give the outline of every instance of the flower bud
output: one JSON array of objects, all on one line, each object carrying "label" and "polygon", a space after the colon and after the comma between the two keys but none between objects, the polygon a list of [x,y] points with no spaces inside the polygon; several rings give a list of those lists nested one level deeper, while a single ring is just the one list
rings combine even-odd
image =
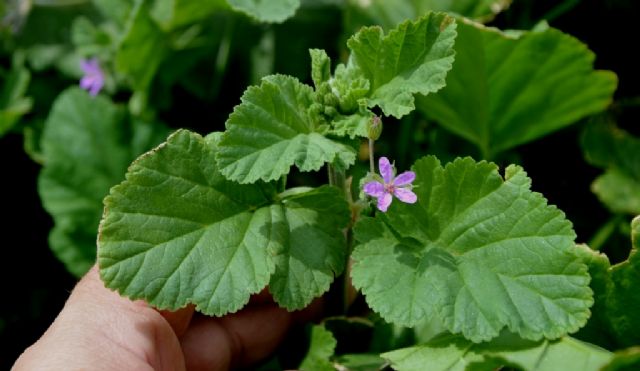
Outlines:
[{"label": "flower bud", "polygon": [[382,132],[383,127],[381,118],[378,116],[374,115],[370,120],[368,124],[367,131],[368,129],[368,138],[372,140],[377,140],[380,136]]}]

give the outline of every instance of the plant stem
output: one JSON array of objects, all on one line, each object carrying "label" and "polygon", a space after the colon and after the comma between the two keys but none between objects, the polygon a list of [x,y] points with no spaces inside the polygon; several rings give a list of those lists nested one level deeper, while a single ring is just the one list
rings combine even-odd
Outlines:
[{"label": "plant stem", "polygon": [[[328,300],[331,306],[329,310],[332,314],[338,314],[346,315],[352,300],[352,285],[350,279],[350,264],[349,259],[353,245],[353,231],[352,227],[354,223],[354,206],[353,197],[351,191],[351,178],[347,178],[344,170],[335,167],[329,163],[328,168],[328,174],[329,184],[338,187],[342,192],[349,206],[352,213],[351,218],[351,222],[344,232],[346,245],[345,245],[347,260],[343,274],[336,278],[335,287],[339,288],[340,293],[336,293]],[[370,146],[372,145],[372,141],[370,141]]]},{"label": "plant stem", "polygon": [[370,169],[370,173],[375,173],[374,154],[374,140],[371,139],[370,138],[368,143],[369,145],[369,157]]},{"label": "plant stem", "polygon": [[589,247],[597,251],[601,250],[606,242],[616,230],[618,226],[622,219],[622,217],[618,215],[615,215],[599,228],[593,236],[588,243]]}]

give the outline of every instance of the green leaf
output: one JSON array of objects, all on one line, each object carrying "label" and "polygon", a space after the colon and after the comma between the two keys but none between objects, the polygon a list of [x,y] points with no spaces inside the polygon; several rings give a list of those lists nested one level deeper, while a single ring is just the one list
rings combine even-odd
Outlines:
[{"label": "green leaf", "polygon": [[489,21],[497,14],[509,7],[511,0],[413,0],[409,1],[405,0],[371,0],[367,1],[355,0],[349,0],[348,2],[352,10],[356,14],[351,17],[356,19],[360,18],[368,24],[376,24],[381,26],[386,29],[394,27],[407,19],[415,19],[429,11],[440,11],[454,13],[480,21]]},{"label": "green leaf", "polygon": [[323,82],[327,82],[331,77],[331,63],[330,59],[324,50],[318,49],[310,49],[311,65],[311,73],[312,79],[317,90]]},{"label": "green leaf", "polygon": [[349,39],[347,43],[355,62],[362,70],[371,83],[371,92],[368,103],[368,107],[379,106],[386,115],[392,115],[399,118],[415,110],[413,95],[419,93],[425,95],[438,91],[445,86],[445,78],[454,60],[453,44],[456,38],[456,23],[454,19],[442,13],[428,13],[415,22],[406,21],[385,35],[382,29],[378,26],[364,28]]},{"label": "green leaf", "polygon": [[293,16],[300,5],[300,0],[227,0],[233,9],[240,11],[262,22],[276,23],[280,23]]},{"label": "green leaf", "polygon": [[230,8],[224,0],[202,0],[198,1],[184,0],[155,0],[150,11],[152,18],[166,30],[170,30],[189,25],[192,23],[200,21],[212,16],[212,13]]},{"label": "green leaf", "polygon": [[362,371],[381,370],[385,369],[385,361],[376,354],[346,354],[340,356],[336,358],[335,363],[340,366],[343,370],[356,371]]},{"label": "green leaf", "polygon": [[11,129],[12,129],[22,116],[31,110],[33,103],[32,99],[25,96],[31,77],[29,70],[24,67],[24,55],[20,53],[15,53],[13,59],[12,68],[5,76],[0,68],[0,81],[2,81],[2,87],[0,90],[0,138]]},{"label": "green leaf", "polygon": [[329,133],[339,136],[349,136],[352,140],[356,137],[367,138],[369,137],[369,124],[374,116],[369,110],[366,114],[355,114],[341,117],[332,122],[332,128]]},{"label": "green leaf", "polygon": [[585,246],[581,246],[580,252],[584,262],[588,264],[592,279],[591,286],[595,294],[596,299],[589,325],[594,321],[596,326],[600,326],[600,331],[610,337],[620,346],[632,346],[640,343],[640,319],[637,315],[640,310],[640,297],[637,293],[640,286],[640,255],[637,251],[640,247],[640,217],[636,217],[631,224],[633,246],[627,260],[612,266],[605,255],[592,250]]},{"label": "green leaf", "polygon": [[276,267],[269,283],[269,289],[277,303],[290,310],[303,308],[316,297],[327,291],[336,274],[343,272],[346,258],[345,242],[342,230],[350,222],[350,211],[340,191],[336,188],[325,186],[308,192],[295,194],[284,199],[284,219],[288,225],[287,240],[272,252]]},{"label": "green leaf", "polygon": [[168,39],[150,15],[149,8],[144,0],[138,0],[135,5],[129,17],[123,37],[117,49],[115,63],[117,71],[129,77],[135,90],[143,91],[147,90],[168,50]]},{"label": "green leaf", "polygon": [[260,86],[247,88],[241,99],[242,103],[236,107],[226,123],[227,130],[224,135],[216,159],[222,173],[226,178],[243,183],[251,183],[261,179],[265,181],[275,180],[288,173],[291,166],[295,165],[302,171],[317,171],[326,163],[333,163],[345,168],[355,163],[355,151],[348,146],[324,137],[310,117],[307,109],[313,102],[313,90],[292,77],[280,75],[272,75],[264,78]]},{"label": "green leaf", "polygon": [[596,179],[592,184],[591,189],[598,197],[601,202],[614,213],[636,214],[640,213],[640,181],[614,169],[610,169]]},{"label": "green leaf", "polygon": [[550,28],[540,32],[522,32],[520,37],[472,24],[459,21],[456,45],[456,62],[447,77],[447,86],[437,94],[419,99],[418,107],[421,112],[437,121],[447,129],[477,145],[486,159],[500,152],[534,140],[574,123],[584,117],[604,110],[610,103],[618,80],[612,72],[593,70],[594,54],[580,41],[555,29]]},{"label": "green leaf", "polygon": [[363,72],[355,63],[353,58],[349,58],[347,65],[339,64],[336,68],[334,77],[329,80],[329,84],[331,91],[338,99],[338,106],[343,114],[350,114],[355,112],[359,109],[361,105],[366,106],[367,100],[365,99],[369,93],[371,85],[369,80],[365,77]]},{"label": "green leaf", "polygon": [[[220,137],[217,133],[204,139],[196,134],[181,130],[169,137],[166,143],[139,158],[130,166],[126,181],[113,188],[105,201],[105,210],[98,241],[98,258],[101,276],[107,286],[128,297],[144,299],[156,307],[174,310],[193,302],[199,311],[209,315],[221,315],[237,311],[248,302],[250,295],[259,292],[268,284],[273,296],[281,305],[290,309],[300,309],[329,288],[334,274],[339,274],[344,265],[344,241],[340,231],[349,221],[348,207],[336,188],[324,187],[276,201],[275,184],[240,185],[227,180],[219,173],[214,159]],[[329,210],[335,213],[336,219],[318,217]]]},{"label": "green leaf", "polygon": [[125,26],[128,18],[134,6],[134,0],[92,0],[92,4],[102,13],[104,17],[111,19],[117,25],[121,27]]},{"label": "green leaf", "polygon": [[605,173],[596,179],[592,185],[592,190],[604,205],[614,212],[636,215],[640,213],[640,139],[618,128],[613,123],[596,120],[587,126],[583,133],[582,140],[583,151],[588,162],[594,165],[606,169]]},{"label": "green leaf", "polygon": [[531,181],[521,167],[509,165],[503,181],[495,164],[484,162],[475,163],[471,158],[459,159],[443,168],[435,157],[430,156],[417,161],[413,168],[416,173],[415,189],[419,201],[411,206],[395,200],[387,213],[378,213],[375,218],[362,218],[356,226],[356,239],[359,243],[354,250],[352,276],[354,285],[362,290],[370,306],[388,321],[401,325],[413,326],[423,319],[439,316],[450,333],[458,333],[475,342],[487,340],[497,336],[505,326],[527,339],[558,338],[583,326],[589,316],[589,308],[593,301],[586,267],[575,254],[573,241],[575,237],[571,224],[557,208],[548,205],[542,195],[530,191]]},{"label": "green leaf", "polygon": [[501,369],[503,365],[527,371],[555,371],[559,370],[568,371],[596,371],[608,363],[612,356],[610,352],[590,344],[568,337],[563,338],[553,341],[534,342],[520,339],[515,336],[507,334],[489,343],[475,344],[459,336],[445,336],[415,347],[402,349],[382,354],[382,357],[389,360],[393,368],[399,371],[423,370],[425,364],[429,364],[429,370],[436,371],[490,370]]},{"label": "green leaf", "polygon": [[309,349],[305,357],[300,365],[299,370],[306,371],[335,371],[330,359],[334,354],[337,342],[332,333],[326,329],[321,325],[316,325],[311,327],[311,337]]},{"label": "green leaf", "polygon": [[637,370],[640,366],[640,346],[636,346],[634,347],[615,352],[613,358],[609,364],[602,368],[602,371],[632,371]]},{"label": "green leaf", "polygon": [[49,238],[50,246],[56,255],[74,275],[81,276],[95,263],[96,235],[103,208],[102,200],[111,187],[123,179],[128,165],[135,157],[160,141],[167,134],[164,127],[136,122],[130,123],[125,119],[124,112],[103,96],[93,98],[79,88],[71,88],[62,93],[57,99],[46,122],[41,142],[43,156],[45,163],[38,180],[38,190],[45,208],[53,217],[55,224]]}]

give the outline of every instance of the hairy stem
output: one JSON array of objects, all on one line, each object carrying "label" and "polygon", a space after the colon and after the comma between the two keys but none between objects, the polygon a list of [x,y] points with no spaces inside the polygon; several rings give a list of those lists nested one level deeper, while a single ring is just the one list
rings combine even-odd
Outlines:
[{"label": "hairy stem", "polygon": [[375,173],[374,153],[374,140],[370,139],[369,138],[368,144],[369,142],[369,157],[370,173]]}]

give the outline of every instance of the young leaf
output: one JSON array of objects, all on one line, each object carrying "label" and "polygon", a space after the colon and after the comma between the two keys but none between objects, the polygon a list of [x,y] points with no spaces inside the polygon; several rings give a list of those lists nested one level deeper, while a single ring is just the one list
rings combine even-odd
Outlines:
[{"label": "young leaf", "polygon": [[618,81],[611,71],[593,71],[594,54],[581,42],[555,29],[548,29],[538,32],[526,32],[516,36],[474,24],[458,22],[458,37],[456,41],[456,62],[447,77],[447,86],[437,94],[419,99],[417,106],[425,115],[434,119],[446,128],[477,145],[486,158],[513,147],[529,142],[574,123],[584,117],[601,111],[609,105]]},{"label": "young leaf", "polygon": [[640,139],[633,136],[608,122],[595,121],[586,127],[582,137],[582,145],[586,160],[596,166],[606,169],[605,173],[597,178],[592,185],[592,190],[605,205],[612,211],[616,213],[622,213],[635,215],[640,214]]},{"label": "young leaf", "polygon": [[445,86],[445,78],[452,65],[454,58],[453,44],[456,38],[456,23],[454,19],[442,13],[428,13],[415,22],[406,21],[385,35],[381,27],[377,26],[364,28],[349,39],[347,43],[355,63],[363,72],[365,76],[371,83],[371,91],[368,102],[368,107],[379,106],[386,115],[392,115],[399,118],[415,110],[413,95],[419,93],[425,95],[438,91]]},{"label": "young leaf", "polygon": [[612,266],[605,255],[592,250],[585,246],[580,246],[580,252],[584,261],[588,264],[592,279],[591,286],[594,291],[596,299],[589,325],[593,322],[602,327],[598,330],[610,337],[620,346],[632,346],[640,343],[640,319],[637,315],[640,310],[640,297],[637,293],[640,286],[640,255],[638,251],[640,247],[640,217],[636,217],[632,222],[632,247],[627,260]]},{"label": "young leaf", "polygon": [[275,180],[288,173],[291,166],[295,165],[302,171],[316,171],[326,163],[335,163],[343,167],[348,167],[355,162],[355,151],[347,145],[325,138],[308,115],[308,108],[312,104],[313,90],[308,86],[301,83],[296,78],[280,75],[272,75],[264,78],[260,86],[248,88],[241,99],[242,103],[236,107],[226,123],[227,130],[224,135],[216,159],[222,174],[229,179],[243,183],[251,183],[261,179],[265,181]]},{"label": "young leaf", "polygon": [[349,136],[352,140],[356,137],[369,138],[369,124],[375,115],[369,111],[364,114],[354,114],[337,118],[332,124],[332,128],[329,133],[339,136]]},{"label": "young leaf", "polygon": [[300,365],[299,370],[304,371],[335,371],[330,359],[334,354],[337,342],[333,335],[330,331],[326,330],[324,326],[319,325],[311,326],[311,337],[309,349],[305,357]]},{"label": "young leaf", "polygon": [[55,102],[46,123],[41,142],[45,163],[38,180],[38,190],[45,208],[53,217],[55,225],[49,237],[50,247],[71,273],[81,277],[95,262],[95,238],[103,209],[102,200],[111,187],[122,180],[130,162],[141,153],[160,142],[167,132],[164,127],[140,122],[129,123],[119,108],[102,96],[93,98],[79,88],[71,88],[62,93]]},{"label": "young leaf", "polygon": [[312,72],[311,70],[312,79],[317,90],[323,82],[327,82],[331,77],[331,63],[330,59],[324,50],[318,49],[310,49],[311,65]]},{"label": "young leaf", "polygon": [[[219,134],[211,135],[204,139],[196,134],[181,130],[169,137],[166,143],[136,160],[130,167],[126,181],[113,188],[105,201],[105,210],[98,241],[98,260],[101,276],[107,286],[131,298],[141,298],[160,308],[175,310],[192,302],[200,312],[211,315],[221,315],[238,310],[248,301],[251,294],[259,292],[272,280],[270,291],[280,304],[290,309],[300,309],[329,288],[334,274],[339,274],[344,265],[344,243],[341,231],[349,221],[348,207],[336,188],[326,187],[295,195],[276,203],[274,184],[241,185],[226,180],[218,171],[214,157],[219,141]],[[335,212],[335,218],[319,218],[328,210]]]},{"label": "young leaf", "polygon": [[553,341],[531,342],[508,334],[488,343],[475,344],[459,336],[445,336],[421,345],[385,353],[380,356],[390,361],[393,368],[399,371],[423,370],[425,364],[429,364],[429,369],[434,371],[465,370],[491,370],[500,369],[505,366],[526,371],[598,371],[611,360],[612,354],[606,350],[570,337],[566,337]]},{"label": "young leaf", "polygon": [[271,0],[267,1],[261,0],[227,0],[231,7],[248,15],[262,22],[280,23],[293,16],[300,5],[300,0]]},{"label": "young leaf", "polygon": [[362,290],[370,306],[387,320],[401,325],[412,326],[424,318],[439,316],[449,331],[462,334],[474,342],[488,340],[497,336],[505,326],[527,339],[558,338],[583,326],[589,316],[589,307],[593,302],[586,266],[574,254],[574,234],[571,224],[557,208],[548,205],[542,195],[530,191],[531,182],[522,168],[512,165],[507,168],[504,180],[499,176],[496,165],[484,162],[476,163],[471,158],[459,159],[443,168],[435,157],[427,157],[417,161],[413,168],[416,174],[414,190],[418,197],[418,204],[393,203],[387,213],[363,219],[356,225],[357,245],[352,256],[355,262],[352,271],[353,284]]}]

